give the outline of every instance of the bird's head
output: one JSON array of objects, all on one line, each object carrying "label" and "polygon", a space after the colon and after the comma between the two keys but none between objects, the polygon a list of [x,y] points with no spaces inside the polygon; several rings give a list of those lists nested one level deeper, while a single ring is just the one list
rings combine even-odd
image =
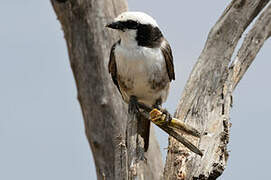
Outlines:
[{"label": "bird's head", "polygon": [[131,43],[135,42],[139,45],[147,46],[151,46],[150,44],[160,38],[162,35],[161,31],[159,29],[158,25],[154,19],[150,16],[145,13],[141,12],[124,12],[119,15],[110,23],[105,26],[107,27],[116,30],[119,32],[121,39],[125,43]]}]

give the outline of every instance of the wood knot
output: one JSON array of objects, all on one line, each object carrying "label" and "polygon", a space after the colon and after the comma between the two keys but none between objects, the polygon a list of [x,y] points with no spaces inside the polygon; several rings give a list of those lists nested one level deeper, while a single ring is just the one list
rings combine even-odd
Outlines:
[{"label": "wood knot", "polygon": [[241,0],[235,4],[234,7],[234,8],[238,9],[243,7],[245,5],[246,1],[247,0]]}]

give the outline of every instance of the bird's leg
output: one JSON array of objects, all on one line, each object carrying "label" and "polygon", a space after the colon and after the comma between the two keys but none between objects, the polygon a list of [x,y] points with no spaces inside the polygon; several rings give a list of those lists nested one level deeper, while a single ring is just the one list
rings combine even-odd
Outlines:
[{"label": "bird's leg", "polygon": [[133,95],[131,96],[130,97],[128,108],[128,112],[131,114],[138,114],[139,112],[138,101],[136,96]]},{"label": "bird's leg", "polygon": [[156,99],[156,102],[154,106],[154,108],[155,108],[162,112],[165,116],[165,122],[166,124],[170,124],[172,119],[172,117],[170,113],[165,109],[163,109],[161,105],[162,104],[162,100],[160,97],[157,101]]}]

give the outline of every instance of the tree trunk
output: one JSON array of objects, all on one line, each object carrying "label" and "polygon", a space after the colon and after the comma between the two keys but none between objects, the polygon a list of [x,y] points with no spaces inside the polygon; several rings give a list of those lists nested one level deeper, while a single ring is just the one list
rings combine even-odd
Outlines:
[{"label": "tree trunk", "polygon": [[[127,123],[132,121],[127,112],[127,106],[123,101],[117,89],[114,85],[108,72],[107,67],[111,46],[118,40],[116,36],[103,27],[121,12],[127,10],[126,0],[70,0],[62,2],[51,0],[53,7],[62,26],[67,44],[70,61],[77,87],[78,95],[78,99],[80,103],[84,119],[86,135],[88,140],[94,157],[97,175],[98,179],[118,180],[127,178],[132,179],[136,178],[141,179],[160,179],[163,170],[161,155],[158,143],[154,135],[154,130],[151,128],[150,144],[149,151],[143,155],[126,146],[137,141],[139,137],[135,133],[137,130],[137,122]],[[145,156],[146,160],[141,160],[142,156]],[[126,138],[126,134],[131,135]]]},{"label": "tree trunk", "polygon": [[[113,43],[117,41],[117,37],[112,33],[104,29],[104,25],[109,22],[121,12],[127,10],[126,0],[51,0],[53,7],[62,26],[67,44],[71,66],[75,77],[78,93],[78,99],[82,109],[87,137],[94,157],[98,179],[108,179],[112,180],[127,179],[161,179],[162,167],[161,154],[152,127],[151,132],[149,151],[145,153],[139,150],[142,145],[142,140],[138,133],[138,122],[135,118],[128,115],[127,108],[107,72],[107,67],[110,49]],[[271,33],[271,4],[266,8],[247,35],[232,64],[232,55],[240,38],[248,26],[267,4],[270,0],[233,0],[226,9],[210,32],[204,48],[188,80],[175,114],[177,118],[201,131],[202,135],[200,139],[186,135],[183,135],[201,149],[204,155],[201,157],[191,152],[173,138],[169,137],[169,146],[163,179],[194,180],[214,180],[224,172],[228,157],[227,146],[229,139],[229,130],[230,126],[229,119],[230,108],[232,104],[232,92],[256,56],[262,46]]]},{"label": "tree trunk", "polygon": [[202,132],[203,136],[199,139],[187,136],[195,144],[197,144],[204,154],[202,158],[189,151],[173,138],[169,138],[169,148],[165,168],[164,179],[197,180],[211,180],[215,179],[221,175],[225,169],[229,154],[227,150],[227,145],[229,141],[229,127],[230,129],[229,116],[230,108],[232,104],[232,93],[235,87],[253,60],[266,39],[270,36],[271,27],[270,24],[271,19],[270,14],[271,6],[268,7],[249,33],[237,55],[233,64],[230,65],[232,55],[241,36],[247,27],[265,6],[270,1],[266,0],[233,0],[226,9],[220,18],[210,32],[204,48],[187,82],[175,115],[179,119],[181,119]]}]

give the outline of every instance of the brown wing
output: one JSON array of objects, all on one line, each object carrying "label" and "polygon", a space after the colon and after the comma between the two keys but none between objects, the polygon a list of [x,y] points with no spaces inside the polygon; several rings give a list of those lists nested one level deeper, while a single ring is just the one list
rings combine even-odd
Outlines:
[{"label": "brown wing", "polygon": [[120,43],[120,41],[119,41],[113,45],[111,49],[109,62],[108,66],[108,70],[111,75],[112,79],[114,83],[117,87],[120,93],[121,93],[119,85],[117,79],[117,67],[116,63],[114,50],[115,50],[116,45]]},{"label": "brown wing", "polygon": [[170,81],[175,80],[175,74],[174,70],[173,57],[171,48],[169,44],[165,38],[161,44],[161,48],[160,48],[163,54],[166,64],[168,74]]}]

